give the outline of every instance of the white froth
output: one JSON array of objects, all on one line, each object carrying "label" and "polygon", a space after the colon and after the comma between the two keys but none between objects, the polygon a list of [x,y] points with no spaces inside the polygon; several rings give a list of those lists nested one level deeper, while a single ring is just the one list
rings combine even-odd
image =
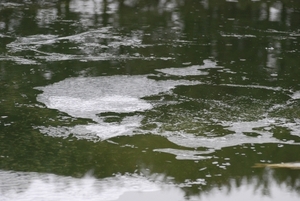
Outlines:
[{"label": "white froth", "polygon": [[251,137],[240,134],[234,134],[228,135],[225,137],[199,137],[192,135],[188,134],[185,136],[172,136],[168,137],[168,140],[180,146],[189,147],[203,147],[210,148],[216,150],[217,150],[228,147],[237,146],[243,144],[252,144],[271,143],[281,143],[281,141],[277,139],[270,136],[256,137]]},{"label": "white froth", "polygon": [[49,136],[56,137],[61,137],[66,138],[71,134],[75,137],[79,139],[96,140],[104,140],[118,136],[133,135],[136,128],[140,126],[141,117],[126,117],[122,122],[118,123],[108,123],[104,122],[95,124],[81,125],[77,125],[73,127],[66,127],[68,126],[60,127],[55,127],[51,126],[47,127],[43,126],[35,127],[37,129],[42,133]]},{"label": "white froth", "polygon": [[[181,135],[167,135],[168,140],[178,145],[191,148],[202,147],[210,148],[216,150],[228,147],[237,146],[243,144],[255,144],[272,143],[295,144],[300,144],[293,141],[283,141],[274,137],[271,128],[275,125],[280,125],[284,127],[288,127],[290,129],[296,129],[300,127],[295,125],[295,123],[290,123],[286,124],[283,120],[280,122],[276,122],[276,119],[263,119],[258,121],[248,122],[224,122],[223,126],[227,127],[227,129],[234,132],[233,134],[229,134],[225,136],[219,137],[215,137],[197,136],[190,134],[179,133]],[[248,133],[255,133],[260,136],[253,137],[246,135]],[[299,135],[299,132],[292,130],[291,134],[295,135]]]},{"label": "white froth", "polygon": [[201,75],[208,75],[209,73],[205,71],[201,71],[201,69],[218,68],[222,68],[217,66],[216,62],[214,62],[210,60],[204,60],[204,65],[193,65],[189,67],[179,68],[169,68],[156,70],[156,71],[171,75],[180,76],[184,76]]},{"label": "white froth", "polygon": [[157,71],[162,72],[166,74],[180,76],[198,75],[207,75],[210,73],[202,71],[199,68],[199,66],[189,66],[191,67],[181,68],[170,68],[157,70]]},{"label": "white froth", "polygon": [[72,116],[77,117],[95,119],[95,115],[104,112],[110,112],[123,113],[130,112],[147,110],[152,108],[152,105],[143,100],[137,98],[122,96],[114,95],[116,96],[108,96],[96,98],[92,98],[88,99],[72,97],[64,96],[50,96],[48,99],[46,104],[48,108],[56,109],[60,111],[65,112]]},{"label": "white froth", "polygon": [[44,93],[39,95],[38,98],[42,102],[46,103],[49,97],[57,96],[61,96],[75,98],[80,98],[84,100],[89,100],[97,98],[109,97],[114,96],[120,96],[132,98],[140,98],[157,94],[163,92],[165,92],[173,88],[178,85],[190,85],[199,84],[199,82],[183,80],[174,81],[170,80],[164,81],[157,81],[150,79],[145,76],[102,76],[104,77],[82,78],[69,78],[54,84],[43,87],[37,87],[36,89],[42,90]]},{"label": "white froth", "polygon": [[183,80],[175,81],[157,81],[149,79],[145,76],[105,76],[107,77],[83,78],[70,78],[54,84],[44,87],[36,87],[44,92],[38,95],[37,100],[45,104],[48,108],[55,109],[68,114],[71,116],[79,118],[88,118],[98,123],[96,124],[84,125],[80,125],[73,127],[36,127],[43,133],[51,136],[66,137],[72,133],[75,137],[87,139],[96,139],[94,138],[106,139],[122,135],[132,135],[135,129],[140,125],[141,117],[127,117],[118,123],[106,123],[97,114],[107,112],[122,113],[126,113],[149,110],[153,107],[153,104],[142,99],[144,97],[166,92],[178,85],[188,85],[197,84],[198,82],[187,81]]},{"label": "white froth", "polygon": [[78,117],[77,115],[84,112],[96,114],[100,112],[131,112],[144,110],[152,108],[152,105],[141,99],[142,97],[149,96],[168,91],[178,85],[190,85],[200,83],[196,82],[182,80],[178,81],[156,81],[143,76],[105,76],[107,77],[85,78],[70,78],[46,87],[36,87],[44,93],[38,95],[37,100],[45,104],[48,108],[57,109],[66,112],[72,116]]},{"label": "white froth", "polygon": [[297,91],[295,92],[291,95],[292,100],[293,99],[300,99],[300,91]]},{"label": "white froth", "polygon": [[259,85],[247,85],[231,84],[219,84],[222,86],[238,87],[242,88],[246,88],[261,89],[265,89],[275,91],[280,91],[283,89],[280,87],[274,87]]},{"label": "white froth", "polygon": [[226,37],[241,38],[254,38],[257,36],[249,34],[241,35],[237,34],[233,34],[229,33],[231,34],[226,34],[222,33],[221,35],[222,37]]},{"label": "white froth", "polygon": [[108,124],[100,125],[95,124],[86,126],[85,128],[93,133],[97,133],[95,134],[102,139],[106,139],[118,136],[125,135],[130,135],[134,129],[134,128],[138,126],[138,124],[134,123],[131,124],[119,125]]},{"label": "white froth", "polygon": [[223,125],[227,127],[227,129],[233,131],[237,134],[242,134],[246,132],[255,132],[262,135],[266,135],[270,133],[268,132],[261,131],[257,130],[254,130],[254,128],[268,127],[269,126],[275,122],[273,119],[262,119],[264,120],[252,121],[234,122],[223,123]]},{"label": "white froth", "polygon": [[165,149],[154,149],[154,151],[159,152],[167,153],[172,154],[176,156],[176,159],[181,160],[200,160],[212,158],[209,156],[203,156],[203,154],[207,154],[213,152],[211,151],[201,151],[183,150],[167,148],[163,148]]},{"label": "white froth", "polygon": [[[43,133],[55,137],[66,137],[71,134],[80,139],[107,139],[118,136],[127,135],[132,135],[136,133],[144,133],[139,129],[143,116],[138,114],[133,117],[127,117],[119,122],[106,123],[104,117],[97,114],[108,112],[119,113],[141,112],[146,110],[150,110],[159,103],[144,100],[143,97],[151,96],[161,93],[166,92],[179,85],[194,85],[200,83],[196,81],[176,80],[157,81],[142,75],[136,76],[108,76],[88,78],[69,78],[54,84],[43,87],[37,87],[42,93],[38,95],[37,100],[43,103],[49,108],[58,110],[66,113],[74,117],[94,120],[95,124],[79,125],[72,127],[36,127]],[[263,119],[255,121],[225,122],[218,118],[215,123],[222,126],[233,133],[220,137],[197,136],[190,134],[185,134],[180,130],[170,133],[163,131],[154,130],[145,132],[165,136],[172,142],[181,146],[188,147],[205,147],[215,149],[219,149],[226,147],[234,146],[246,143],[292,143],[283,141],[274,137],[271,128],[277,126],[288,127],[293,135],[299,135],[299,124],[282,119]],[[240,85],[226,84],[226,86],[235,87],[243,87],[265,89],[275,91],[281,91],[282,89],[278,87],[273,87],[250,85]],[[199,69],[212,68],[218,68],[215,62],[205,60],[204,65],[196,68],[190,67],[198,72]],[[176,152],[168,150],[168,152],[176,155],[177,158],[181,159],[194,158],[192,155],[186,157]],[[291,96],[296,99],[299,98],[299,92],[296,92]],[[183,71],[178,70],[175,74],[182,75]],[[252,137],[251,134],[257,134],[257,137]]]}]

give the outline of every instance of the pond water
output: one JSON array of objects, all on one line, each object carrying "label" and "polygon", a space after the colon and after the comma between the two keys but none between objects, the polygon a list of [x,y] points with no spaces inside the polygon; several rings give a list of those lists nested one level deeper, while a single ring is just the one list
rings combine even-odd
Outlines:
[{"label": "pond water", "polygon": [[300,56],[300,1],[272,0],[239,1],[187,0],[48,0],[42,1],[2,0],[0,4],[0,200],[79,200],[119,201],[138,200],[205,200],[299,200],[300,188]]}]

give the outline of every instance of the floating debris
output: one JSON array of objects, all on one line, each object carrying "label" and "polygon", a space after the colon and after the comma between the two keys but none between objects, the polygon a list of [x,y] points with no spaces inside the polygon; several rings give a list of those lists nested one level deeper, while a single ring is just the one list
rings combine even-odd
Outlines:
[{"label": "floating debris", "polygon": [[300,162],[292,162],[290,163],[281,163],[271,164],[257,163],[252,167],[255,168],[262,168],[266,167],[273,168],[285,168],[296,169],[300,169]]}]

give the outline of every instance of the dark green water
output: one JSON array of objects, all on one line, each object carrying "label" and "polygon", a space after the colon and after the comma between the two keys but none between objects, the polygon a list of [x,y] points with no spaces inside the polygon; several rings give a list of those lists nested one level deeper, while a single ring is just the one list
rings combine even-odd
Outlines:
[{"label": "dark green water", "polygon": [[0,200],[120,200],[204,200],[299,200],[300,178],[300,169],[282,168],[252,168],[257,163],[269,164],[296,162],[300,159],[300,0],[282,0],[235,1],[215,0],[131,0],[46,0],[42,1],[2,0],[0,4]]}]

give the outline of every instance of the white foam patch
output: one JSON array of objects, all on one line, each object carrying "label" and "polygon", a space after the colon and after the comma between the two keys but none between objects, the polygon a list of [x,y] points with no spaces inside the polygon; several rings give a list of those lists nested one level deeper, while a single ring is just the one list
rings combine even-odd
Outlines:
[{"label": "white foam patch", "polygon": [[11,49],[10,50],[10,52],[18,52],[23,50],[22,47],[31,45],[33,46],[40,45],[51,44],[55,43],[58,38],[56,35],[45,35],[41,34],[39,35],[33,35],[26,37],[20,37],[18,38],[14,41],[8,44],[7,43],[7,48]]},{"label": "white foam patch", "polygon": [[[140,130],[141,122],[143,118],[143,114],[136,115],[122,119],[118,122],[109,123],[105,122],[105,117],[98,116],[99,113],[111,112],[118,113],[142,112],[165,103],[147,101],[141,98],[167,92],[179,85],[190,85],[201,84],[197,81],[177,80],[158,81],[147,78],[147,75],[139,75],[137,76],[108,76],[88,78],[69,78],[45,87],[35,88],[44,91],[37,96],[37,100],[43,103],[49,108],[58,110],[66,113],[73,117],[90,119],[94,121],[94,124],[80,125],[72,127],[36,127],[43,133],[55,137],[66,137],[72,134],[77,138],[86,139],[101,139],[103,140],[118,136],[129,135],[133,135],[137,133],[151,133],[164,136],[172,142],[178,145],[186,147],[205,147],[211,149],[217,149],[249,143],[280,143],[297,144],[293,142],[281,140],[273,136],[272,128],[275,126],[285,127],[289,129],[291,134],[299,137],[299,123],[283,118],[267,118],[261,119],[258,117],[251,121],[243,121],[243,118],[236,118],[242,120],[235,122],[221,120],[222,116],[218,116],[219,112],[223,112],[223,105],[215,116],[211,118],[213,124],[218,125],[233,133],[221,137],[211,136],[197,136],[193,134],[187,134],[188,130],[195,128],[201,132],[201,122],[206,120],[197,118],[197,114],[189,113],[190,118],[185,117],[178,120],[180,124],[174,125],[175,128],[168,132],[164,128],[168,124],[163,122],[156,122],[159,128],[151,130]],[[227,84],[224,86],[235,87],[241,87],[265,89],[273,91],[286,91],[281,88],[264,86]],[[204,65],[197,67],[197,69],[214,68],[218,68],[215,62],[206,60]],[[175,155],[179,159],[183,159],[194,158],[195,154],[184,157],[181,153],[167,150],[167,152]],[[174,118],[179,118],[182,112],[178,114],[175,111]],[[292,97],[297,98],[299,92],[295,92]],[[268,111],[261,111],[264,112],[262,116],[268,116]],[[252,109],[245,115],[252,115]],[[276,110],[276,105],[269,110]],[[183,74],[179,70],[178,75]]]},{"label": "white foam patch", "polygon": [[168,140],[178,145],[188,147],[202,147],[211,148],[217,150],[224,148],[229,147],[235,146],[243,144],[253,144],[272,143],[281,143],[283,142],[275,138],[271,137],[271,135],[259,137],[251,137],[240,134],[236,134],[226,135],[226,137],[198,137],[193,135],[187,134],[183,136],[172,136],[168,137]]},{"label": "white foam patch", "polygon": [[47,101],[48,101],[47,107],[59,110],[67,113],[72,116],[77,117],[95,119],[95,115],[104,112],[110,112],[123,113],[130,112],[147,110],[152,108],[152,105],[143,100],[136,98],[124,96],[116,95],[107,96],[96,98],[94,97],[89,99],[87,98],[82,98],[63,96],[50,96]]},{"label": "white foam patch", "polygon": [[222,33],[221,34],[222,37],[226,37],[241,38],[256,38],[256,36],[255,35],[247,34],[243,35],[235,34],[230,34],[232,33],[228,34]]},{"label": "white foam patch", "polygon": [[255,121],[231,122],[225,122],[222,124],[228,128],[228,130],[234,131],[237,134],[242,134],[245,132],[255,132],[262,135],[266,135],[270,132],[268,132],[256,130],[253,129],[256,128],[267,127],[275,123],[275,120],[273,119],[263,119],[261,120]]},{"label": "white foam patch", "polygon": [[9,61],[13,61],[18,64],[29,65],[36,65],[40,64],[39,62],[29,59],[25,59],[25,58],[17,56],[9,56],[1,57],[0,55],[0,61],[2,60]]},{"label": "white foam patch", "polygon": [[148,192],[159,191],[163,189],[162,183],[157,181],[151,181],[144,177],[137,175],[116,175],[116,176],[103,179],[98,179],[88,175],[82,178],[77,178],[62,176],[51,174],[46,174],[30,172],[22,172],[6,171],[0,170],[0,201],[25,201],[29,200],[58,201],[63,201],[67,200],[78,201],[88,200],[90,201],[117,200],[120,196],[126,192]]},{"label": "white foam patch", "polygon": [[220,84],[220,86],[226,86],[233,87],[246,88],[259,89],[263,89],[275,91],[282,91],[282,88],[280,87],[272,87],[260,85],[246,85],[230,84]]},{"label": "white foam patch", "polygon": [[168,91],[178,85],[189,85],[198,84],[199,82],[181,80],[175,81],[157,81],[149,79],[145,76],[104,76],[106,77],[84,78],[70,78],[54,84],[44,87],[36,87],[44,93],[38,95],[37,100],[45,104],[48,108],[57,109],[75,117],[88,117],[103,112],[132,112],[144,110],[152,108],[152,105],[141,99],[142,97],[149,96]]},{"label": "white foam patch", "polygon": [[97,124],[75,126],[71,128],[67,127],[60,127],[56,128],[50,127],[38,127],[41,132],[52,136],[65,137],[73,133],[76,137],[89,139],[97,137],[104,139],[121,135],[128,135],[133,134],[134,129],[140,125],[141,117],[128,117],[124,119],[119,123],[105,123],[97,114],[105,112],[125,113],[148,110],[153,108],[154,103],[148,102],[140,98],[157,94],[168,91],[178,85],[189,85],[198,84],[198,82],[182,80],[174,81],[157,81],[149,79],[145,76],[104,76],[106,77],[84,78],[70,78],[54,84],[44,87],[35,88],[44,91],[37,96],[37,100],[45,104],[48,108],[55,109],[66,113],[73,117],[82,118],[86,118],[94,120]]},{"label": "white foam patch", "polygon": [[141,117],[127,117],[120,123],[106,123],[104,122],[96,124],[82,125],[77,125],[73,127],[68,127],[64,126],[62,127],[58,127],[48,126],[50,127],[41,126],[35,127],[42,133],[49,136],[56,137],[61,137],[65,138],[72,134],[79,139],[85,139],[94,141],[101,140],[105,140],[114,137],[118,136],[133,135],[135,129],[140,125]]},{"label": "white foam patch", "polygon": [[[295,144],[299,145],[300,143],[295,143],[293,140],[289,141],[283,141],[274,137],[273,135],[273,131],[271,131],[272,126],[276,125],[280,125],[284,127],[288,127],[290,129],[294,127],[297,129],[296,125],[290,123],[288,124],[275,122],[275,119],[263,119],[258,121],[248,122],[223,122],[223,126],[227,127],[227,129],[234,132],[233,134],[229,134],[225,136],[219,137],[215,137],[197,136],[180,132],[180,134],[172,133],[165,133],[168,140],[180,146],[189,147],[189,148],[204,147],[211,149],[217,150],[228,147],[236,146],[244,144],[257,144],[272,143],[291,144]],[[245,135],[247,133],[256,133],[258,136],[253,137]],[[299,132],[295,133],[292,132],[293,135],[299,135]]]},{"label": "white foam patch", "polygon": [[295,92],[291,95],[292,100],[293,99],[300,99],[300,91],[297,91]]},{"label": "white foam patch", "polygon": [[203,156],[203,154],[206,154],[214,152],[212,151],[204,151],[186,150],[182,150],[169,148],[165,148],[163,149],[155,149],[152,151],[167,153],[172,154],[176,156],[176,159],[181,160],[200,160],[212,158],[209,156]]},{"label": "white foam patch", "polygon": [[216,68],[223,68],[217,66],[216,62],[214,62],[210,60],[204,60],[204,65],[193,65],[188,67],[180,68],[169,68],[156,70],[156,71],[171,75],[180,76],[184,76],[201,75],[208,75],[209,73],[201,70],[205,69]]},{"label": "white foam patch", "polygon": [[297,118],[294,118],[294,122],[290,122],[286,121],[283,119],[280,120],[283,122],[285,122],[283,126],[283,127],[287,128],[290,132],[291,135],[298,136],[300,137],[300,120],[299,118],[295,119]]}]

